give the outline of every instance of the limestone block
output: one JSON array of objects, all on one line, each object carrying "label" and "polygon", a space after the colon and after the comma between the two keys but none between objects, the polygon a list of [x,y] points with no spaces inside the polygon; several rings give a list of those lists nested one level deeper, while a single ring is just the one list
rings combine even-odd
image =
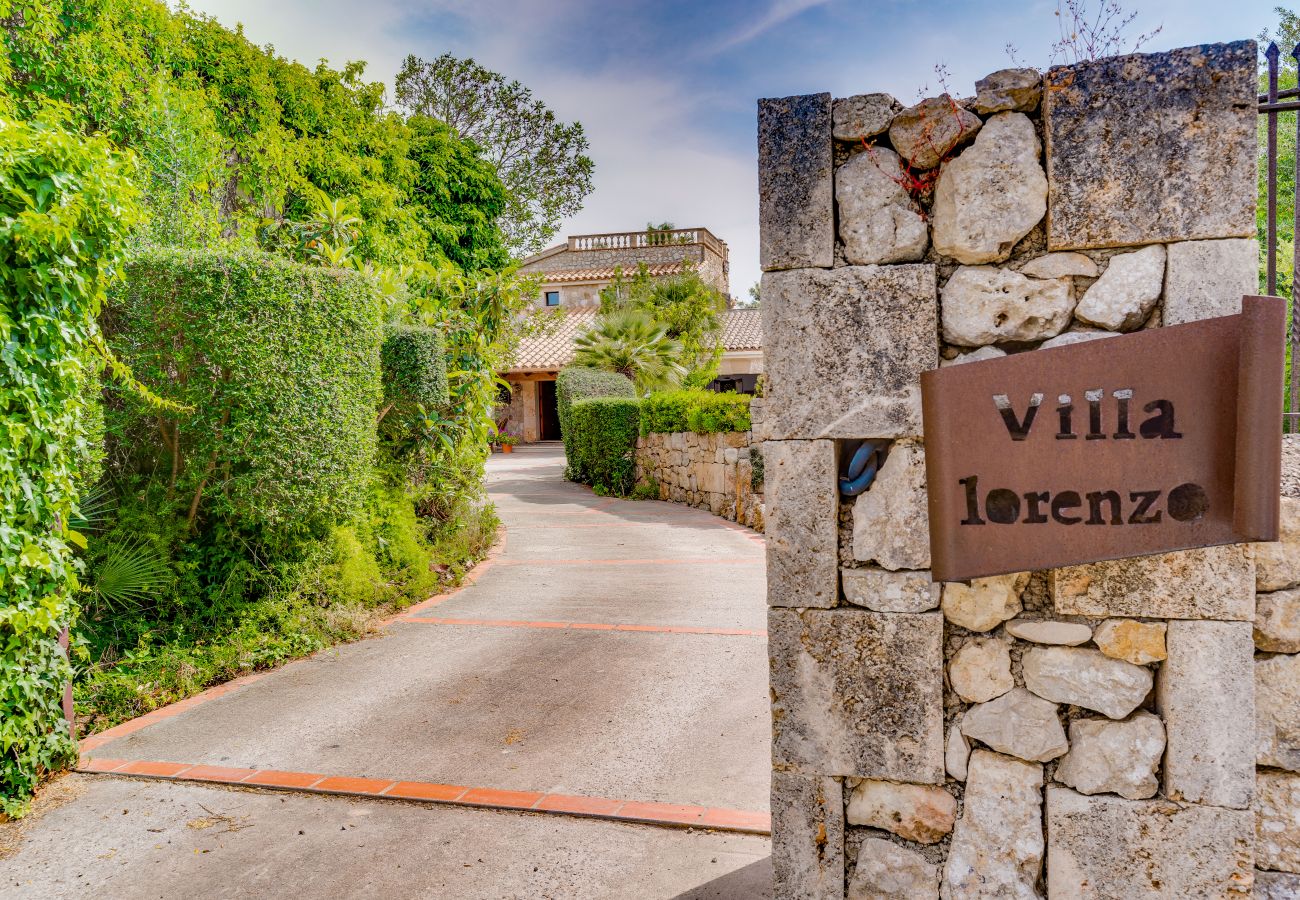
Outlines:
[{"label": "limestone block", "polygon": [[1081,321],[1114,331],[1131,331],[1144,323],[1160,299],[1166,264],[1165,247],[1156,244],[1134,252],[1114,256],[1100,278],[1088,288],[1075,310],[1075,316]]},{"label": "limestone block", "polygon": [[1300,873],[1300,775],[1262,770],[1258,774],[1256,814],[1256,831],[1255,862],[1259,867],[1293,873]]},{"label": "limestone block", "polygon": [[1056,705],[1032,694],[1022,688],[1016,688],[1008,693],[992,701],[974,706],[967,710],[961,721],[961,731],[966,738],[979,741],[993,749],[1027,761],[1045,762],[1065,754],[1068,748],[1066,736],[1058,718]]},{"label": "limestone block", "polygon": [[870,488],[856,498],[853,508],[853,552],[856,560],[875,563],[888,570],[909,569],[928,569],[930,565],[929,531],[924,452],[919,445],[911,442],[898,442],[890,448],[886,458]]},{"label": "limestone block", "polygon": [[1058,335],[1068,324],[1075,306],[1067,279],[1042,280],[1029,278],[1011,270],[985,266],[963,266],[956,271],[942,289],[942,327],[944,340],[951,344],[974,347],[998,343],[1018,343],[1038,341]]},{"label": "limestone block", "polygon": [[1046,76],[1043,105],[1051,211],[1048,229],[1049,249],[1076,249],[1255,235],[1257,50],[1253,41],[1184,48],[1164,53],[1117,56],[1053,68]]},{"label": "limestone block", "polygon": [[974,138],[982,124],[979,117],[958,105],[948,94],[939,97],[927,98],[916,105],[903,110],[894,117],[889,129],[890,142],[897,152],[916,168],[931,169],[938,165],[942,159],[959,145]]},{"label": "limestone block", "polygon": [[1075,252],[1058,252],[1048,254],[1034,259],[1020,267],[1019,271],[1028,276],[1046,279],[1077,276],[1082,277],[1095,278],[1098,274],[1096,263],[1084,254]]},{"label": "limestone block", "polygon": [[838,600],[837,532],[838,498],[835,447],[831,441],[773,441],[764,444],[765,476],[768,493],[768,516],[766,545],[768,601],[771,606],[832,608]]},{"label": "limestone block", "polygon": [[941,896],[947,900],[966,900],[970,898],[1039,898],[1035,885],[1042,867],[1044,848],[1042,821],[1042,766],[978,749],[971,756],[962,814],[955,827],[941,883]]},{"label": "limestone block", "polygon": [[760,263],[764,271],[831,266],[834,260],[832,125],[831,95],[822,94],[758,100]]},{"label": "limestone block", "polygon": [[1076,719],[1070,723],[1070,750],[1061,760],[1054,778],[1085,794],[1116,793],[1129,799],[1145,799],[1155,796],[1159,786],[1156,774],[1165,746],[1164,726],[1158,717],[1140,710],[1127,720],[1116,722],[1103,719]]},{"label": "limestone block", "polygon": [[1086,643],[1092,638],[1092,630],[1087,624],[1057,621],[1018,619],[1007,622],[1006,631],[1012,636],[1035,643],[1053,645],[1075,646]]},{"label": "limestone block", "polygon": [[937,843],[952,830],[956,815],[957,803],[954,797],[941,787],[874,780],[862,780],[853,790],[848,804],[846,816],[849,824],[873,827],[891,832],[911,841],[926,844]]},{"label": "limestone block", "polygon": [[1231,239],[1180,242],[1167,245],[1167,266],[1163,302],[1163,323],[1169,325],[1240,313],[1242,295],[1259,294],[1259,246],[1255,238],[1235,238]]},{"label": "limestone block", "polygon": [[1254,662],[1256,701],[1256,760],[1259,765],[1272,766],[1300,773],[1300,656],[1284,655],[1258,659]]},{"label": "limestone block", "polygon": [[994,72],[976,82],[976,95],[973,106],[976,112],[984,115],[1011,110],[1023,112],[1031,112],[1036,109],[1042,96],[1042,76],[1037,70],[1030,68],[1013,68]]},{"label": "limestone block", "polygon": [[1102,653],[1111,658],[1123,660],[1136,665],[1142,665],[1163,660],[1167,657],[1165,638],[1167,626],[1161,622],[1141,622],[1134,620],[1110,619],[1098,626],[1093,638]]},{"label": "limestone block", "polygon": [[955,582],[943,584],[942,593],[942,607],[945,618],[953,624],[972,631],[983,632],[988,631],[1018,614],[1022,608],[1020,597],[1030,579],[1030,573],[1013,573],[1004,575],[973,579],[969,584]]},{"label": "limestone block", "polygon": [[879,438],[921,435],[919,374],[937,366],[937,301],[933,265],[912,265],[848,267],[764,274],[762,288],[766,362],[764,427],[770,438]]},{"label": "limestone block", "polygon": [[824,611],[769,610],[770,687],[772,698],[774,765],[824,774],[935,784],[943,781],[942,618],[937,613],[897,614],[844,609]]},{"label": "limestone block", "polygon": [[[1285,496],[1281,500],[1279,541],[1254,544],[1256,567],[1256,589],[1260,591],[1274,591],[1300,586],[1300,500]],[[1284,447],[1291,442],[1284,442]]]},{"label": "limestone block", "polygon": [[945,753],[945,767],[948,774],[956,780],[962,781],[966,780],[971,749],[970,744],[961,731],[959,723],[955,723],[949,728]]},{"label": "limestone block", "polygon": [[1056,646],[1034,648],[1024,654],[1022,661],[1025,685],[1031,692],[1055,703],[1070,704],[1100,712],[1113,719],[1122,719],[1134,710],[1149,694],[1153,681],[1150,670],[1108,657],[1096,650]]},{"label": "limestone block", "polygon": [[931,581],[930,573],[925,571],[905,571],[893,572],[875,568],[841,569],[840,577],[845,599],[850,603],[880,612],[920,613],[936,608],[939,604],[940,586]]},{"label": "limestone block", "polygon": [[1081,343],[1099,339],[1117,336],[1116,332],[1090,329],[1066,332],[1043,342],[1038,349],[1047,349]]},{"label": "limestone block", "polygon": [[961,354],[951,359],[940,360],[940,368],[972,362],[976,362],[1004,357],[1008,354],[999,348],[992,346],[986,346],[969,352]]},{"label": "limestone block", "polygon": [[949,682],[954,692],[965,701],[972,703],[983,703],[1005,694],[1014,687],[1008,643],[1000,639],[975,639],[962,646],[953,657],[948,666]]},{"label": "limestone block", "polygon": [[1086,796],[1058,786],[1047,787],[1047,889],[1050,898],[1114,898],[1118,900],[1166,900],[1170,898],[1246,898],[1250,897],[1252,824],[1249,811],[1200,806],[1184,806],[1164,800],[1133,801],[1110,795]]},{"label": "limestone block", "polygon": [[1254,559],[1248,545],[1237,544],[1095,563],[1057,569],[1052,572],[1052,593],[1058,614],[1098,617],[1125,616],[1177,619],[1209,619],[1250,621],[1254,614]]},{"label": "limestone block", "polygon": [[1004,112],[993,116],[985,124],[973,145],[943,167],[935,189],[932,213],[935,251],[967,265],[1007,260],[1016,244],[1046,215],[1047,180],[1039,161],[1041,146],[1033,124],[1022,112]]},{"label": "limestone block", "polygon": [[886,93],[871,93],[834,100],[832,108],[832,133],[836,140],[856,142],[873,137],[886,131],[895,115],[902,110],[902,105],[892,96]]},{"label": "limestone block", "polygon": [[1167,739],[1163,776],[1165,796],[1172,800],[1235,808],[1248,808],[1253,795],[1255,760],[1255,697],[1251,629],[1248,623],[1226,622],[1170,621],[1167,634],[1168,659],[1160,666],[1156,701],[1165,723]]},{"label": "limestone block", "polygon": [[877,264],[916,261],[923,258],[929,241],[926,220],[920,208],[904,187],[904,170],[897,154],[885,148],[873,148],[854,156],[836,171],[835,187],[840,239],[843,244],[844,259],[851,264]]},{"label": "limestone block", "polygon": [[1300,653],[1300,590],[1294,589],[1258,594],[1254,634],[1255,646],[1261,651],[1281,653]]},{"label": "limestone block", "polygon": [[880,838],[866,838],[860,845],[853,877],[848,887],[847,900],[898,900],[903,897],[912,900],[931,900],[938,897],[938,869],[917,852]]},{"label": "limestone block", "polygon": [[771,807],[772,821],[772,858],[774,873],[775,897],[804,897],[810,900],[842,900],[844,893],[844,807],[841,782],[831,777],[806,776],[773,770]]},{"label": "limestone block", "polygon": [[1295,874],[1257,870],[1255,874],[1254,895],[1255,900],[1294,900],[1300,896],[1300,874]]}]

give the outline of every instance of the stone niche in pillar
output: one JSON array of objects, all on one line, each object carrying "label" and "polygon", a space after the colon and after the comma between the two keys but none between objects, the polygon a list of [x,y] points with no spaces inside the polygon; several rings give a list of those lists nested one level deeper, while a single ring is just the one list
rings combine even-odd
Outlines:
[{"label": "stone niche in pillar", "polygon": [[[1229,897],[1300,896],[1300,690],[1300,499],[1284,502],[1280,543],[1189,550],[942,584],[933,581],[919,379],[927,371],[1239,312],[1242,294],[1254,294],[1256,46],[1247,41],[1094,61],[1050,70],[1010,69],[980,79],[970,100],[932,96],[908,108],[885,93],[759,101],[759,174],[768,370],[765,420],[773,747],[773,853],[777,896],[784,898]],[[864,439],[887,448],[874,482],[856,496],[838,491],[846,455]]]}]

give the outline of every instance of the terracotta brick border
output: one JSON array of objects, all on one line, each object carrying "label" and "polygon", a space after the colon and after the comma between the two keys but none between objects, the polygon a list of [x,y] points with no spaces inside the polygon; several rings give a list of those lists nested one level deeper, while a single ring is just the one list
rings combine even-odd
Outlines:
[{"label": "terracotta brick border", "polygon": [[176,782],[198,782],[363,798],[585,817],[666,827],[695,828],[769,836],[772,822],[769,813],[650,801],[642,801],[432,783],[274,770],[259,770],[165,762],[83,757],[76,771],[87,774],[122,776]]}]

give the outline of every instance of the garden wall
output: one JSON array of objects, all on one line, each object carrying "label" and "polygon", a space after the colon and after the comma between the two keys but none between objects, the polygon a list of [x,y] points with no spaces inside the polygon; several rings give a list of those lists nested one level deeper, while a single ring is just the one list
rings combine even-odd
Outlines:
[{"label": "garden wall", "polygon": [[[931,582],[919,374],[930,369],[1233,313],[1258,284],[1255,235],[1256,47],[1243,42],[1087,62],[1048,71],[1007,70],[982,78],[972,99],[929,98],[908,110],[884,93],[834,100],[825,94],[760,101],[758,113],[762,288],[767,364],[765,414],[754,435],[765,443],[770,669],[773,723],[773,855],[778,897],[1207,897],[1300,895],[1300,646],[1300,499],[1284,508],[1283,544],[1226,546],[941,585]],[[842,442],[867,438],[893,441],[874,486],[856,498],[840,498],[836,482]]]},{"label": "garden wall", "polygon": [[704,434],[689,432],[651,433],[638,439],[636,452],[636,474],[638,486],[657,483],[660,500],[687,504],[758,530],[763,531],[763,490],[761,465],[756,473],[751,453],[755,446],[750,432],[731,432]]}]

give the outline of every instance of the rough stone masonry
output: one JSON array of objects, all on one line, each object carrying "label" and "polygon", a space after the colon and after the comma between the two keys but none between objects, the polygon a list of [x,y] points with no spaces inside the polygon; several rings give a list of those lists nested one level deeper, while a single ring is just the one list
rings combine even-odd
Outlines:
[{"label": "rough stone masonry", "polygon": [[[974,98],[931,97],[907,109],[886,93],[835,99],[825,94],[760,101],[758,121],[765,333],[769,343],[765,410],[754,440],[765,442],[773,737],[773,852],[778,896],[785,898],[1196,897],[1300,896],[1300,489],[1283,499],[1283,541],[1230,546],[939,585],[930,582],[926,483],[918,378],[922,371],[1236,312],[1257,283],[1255,231],[1256,46],[1244,41],[1087,62],[1048,70],[1008,69],[979,80]],[[863,438],[890,442],[878,478],[866,494],[846,499],[835,490],[840,461]]]}]

